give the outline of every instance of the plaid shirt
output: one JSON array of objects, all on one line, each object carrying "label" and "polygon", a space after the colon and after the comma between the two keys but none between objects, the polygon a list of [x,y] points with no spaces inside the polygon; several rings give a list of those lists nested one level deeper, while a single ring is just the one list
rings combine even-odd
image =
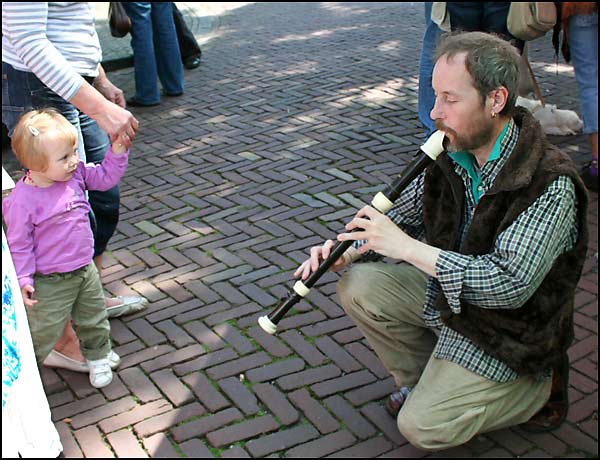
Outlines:
[{"label": "plaid shirt", "polygon": [[[434,301],[440,291],[444,294],[452,311],[458,315],[461,310],[461,299],[481,308],[500,309],[516,309],[522,306],[535,292],[549,271],[555,259],[562,253],[572,248],[577,238],[575,189],[571,180],[561,176],[551,183],[545,192],[504,231],[498,237],[491,252],[481,256],[464,255],[458,252],[442,251],[436,265],[437,278],[429,277],[424,308],[424,319],[427,325],[440,329],[439,339],[433,353],[436,358],[449,360],[493,381],[504,382],[516,379],[518,374],[502,362],[486,353],[467,338],[442,324],[438,310],[434,308]],[[422,239],[424,235],[422,205],[424,178],[423,172],[403,193],[387,215],[413,238]],[[499,140],[500,155],[498,159],[488,161],[478,172],[481,179],[480,195],[487,192],[514,149],[519,136],[519,129],[511,119],[504,134]],[[455,170],[464,183],[466,198],[463,213],[463,225],[460,231],[460,246],[462,247],[478,201],[472,188],[472,178],[464,168],[455,162]],[[377,255],[369,254],[368,259],[373,259]]]}]

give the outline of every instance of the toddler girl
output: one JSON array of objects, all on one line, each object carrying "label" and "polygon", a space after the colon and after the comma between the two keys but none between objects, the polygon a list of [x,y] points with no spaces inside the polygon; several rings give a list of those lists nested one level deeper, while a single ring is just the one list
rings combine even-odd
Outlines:
[{"label": "toddler girl", "polygon": [[121,360],[112,350],[109,336],[110,328],[99,274],[93,261],[94,243],[88,215],[90,206],[86,198],[86,189],[105,191],[116,185],[126,170],[128,159],[125,139],[118,138],[100,165],[86,164],[79,161],[77,150],[78,136],[76,128],[54,108],[27,112],[21,117],[12,137],[12,147],[20,162],[28,171],[25,177],[17,183],[10,196],[2,201],[3,217],[7,226],[7,235],[28,316],[37,362],[42,363],[62,334],[67,320],[71,317],[90,371],[90,383],[97,388],[107,386],[112,380],[111,366],[116,367]]}]

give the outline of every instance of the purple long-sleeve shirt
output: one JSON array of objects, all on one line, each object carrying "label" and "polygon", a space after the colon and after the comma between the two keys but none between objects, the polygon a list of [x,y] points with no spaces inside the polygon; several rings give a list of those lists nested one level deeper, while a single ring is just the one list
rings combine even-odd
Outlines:
[{"label": "purple long-sleeve shirt", "polygon": [[128,159],[128,152],[116,155],[109,147],[105,160],[99,165],[80,163],[71,179],[65,182],[56,182],[48,188],[42,188],[26,184],[21,179],[16,185],[10,196],[4,199],[2,204],[3,216],[7,226],[7,237],[21,288],[22,286],[34,284],[34,274],[66,273],[87,265],[93,260],[94,240],[88,215],[90,207],[85,194],[86,189],[104,191],[118,184],[127,167]]}]

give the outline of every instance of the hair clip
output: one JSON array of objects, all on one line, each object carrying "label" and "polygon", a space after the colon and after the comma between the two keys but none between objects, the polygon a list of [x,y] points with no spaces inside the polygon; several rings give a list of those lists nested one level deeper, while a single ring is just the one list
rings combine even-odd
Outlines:
[{"label": "hair clip", "polygon": [[39,134],[39,130],[33,126],[29,125],[28,128],[32,135],[34,136],[38,136]]}]

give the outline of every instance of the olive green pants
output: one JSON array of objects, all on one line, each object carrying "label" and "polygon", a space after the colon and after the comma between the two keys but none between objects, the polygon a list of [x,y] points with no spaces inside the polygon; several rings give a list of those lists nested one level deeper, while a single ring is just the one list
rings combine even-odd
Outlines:
[{"label": "olive green pants", "polygon": [[427,275],[409,264],[364,263],[351,266],[338,283],[338,294],[344,309],[361,330],[374,350],[399,386],[414,387],[398,416],[397,422],[400,431],[410,443],[421,449],[435,451],[463,444],[478,434],[526,422],[543,407],[550,395],[551,379],[539,380],[527,375],[514,381],[502,383],[489,380],[452,362],[431,357],[438,337],[422,320]]},{"label": "olive green pants", "polygon": [[47,275],[35,274],[35,287],[34,299],[38,301],[33,307],[26,307],[37,362],[41,364],[53,348],[63,333],[67,319],[72,318],[75,331],[80,341],[82,354],[89,360],[98,360],[106,357],[111,350],[110,337],[110,325],[108,319],[101,282],[97,269],[93,262],[86,266],[68,273],[58,273]]}]

